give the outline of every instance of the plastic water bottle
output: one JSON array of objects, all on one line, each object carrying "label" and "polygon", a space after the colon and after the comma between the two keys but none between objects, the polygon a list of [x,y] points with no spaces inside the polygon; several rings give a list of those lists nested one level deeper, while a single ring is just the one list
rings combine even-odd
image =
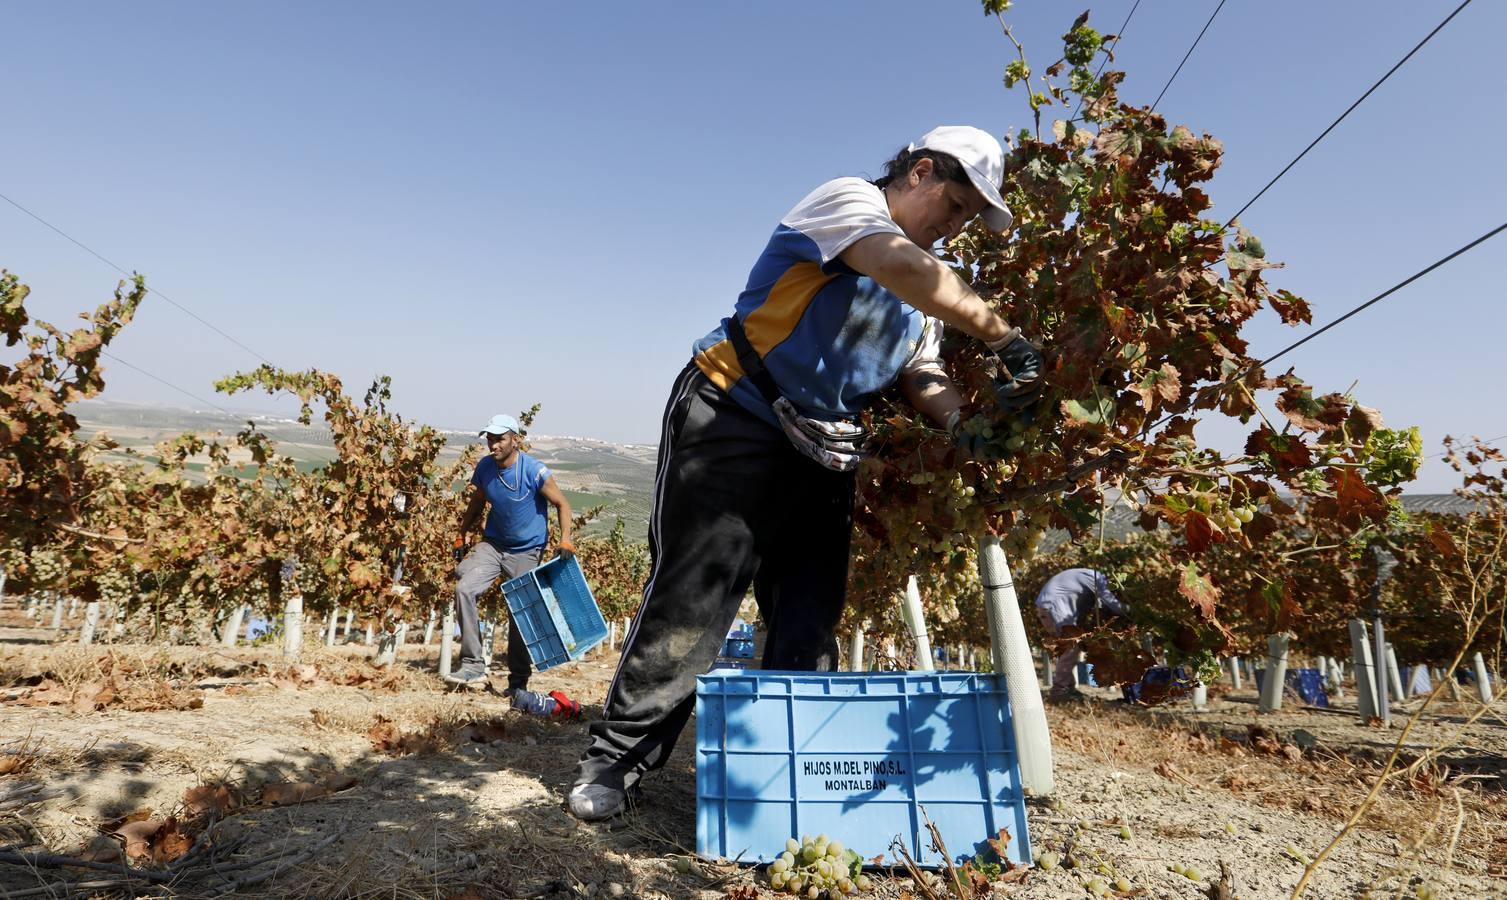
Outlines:
[{"label": "plastic water bottle", "polygon": [[550,717],[554,715],[558,707],[557,701],[549,696],[522,689],[514,690],[512,701],[513,708],[544,717]]}]

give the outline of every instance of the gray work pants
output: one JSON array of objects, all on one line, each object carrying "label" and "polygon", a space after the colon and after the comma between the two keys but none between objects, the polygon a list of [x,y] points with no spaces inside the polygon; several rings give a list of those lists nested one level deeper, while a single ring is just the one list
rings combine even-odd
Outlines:
[{"label": "gray work pants", "polygon": [[1049,637],[1057,638],[1056,647],[1057,653],[1050,691],[1054,694],[1061,694],[1069,692],[1075,688],[1074,670],[1080,654],[1079,643],[1076,639],[1062,639],[1062,626],[1055,621],[1050,611],[1037,606],[1037,614],[1044,630]]},{"label": "gray work pants", "polygon": [[[456,568],[458,580],[455,597],[461,632],[461,666],[481,666],[483,657],[476,599],[488,590],[501,578],[510,579],[526,573],[540,564],[544,548],[514,553],[502,551],[484,540],[475,547]],[[510,689],[525,689],[533,669],[527,648],[515,622],[509,616],[507,656],[508,666],[508,685]]]}]

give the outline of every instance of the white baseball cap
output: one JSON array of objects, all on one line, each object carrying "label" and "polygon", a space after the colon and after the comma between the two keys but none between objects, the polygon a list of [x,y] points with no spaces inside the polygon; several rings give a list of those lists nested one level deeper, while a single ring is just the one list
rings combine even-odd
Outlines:
[{"label": "white baseball cap", "polygon": [[1003,201],[999,188],[1003,180],[1004,154],[1000,142],[989,133],[973,126],[939,126],[908,146],[908,151],[933,150],[945,153],[957,159],[963,166],[970,181],[986,201],[987,207],[981,214],[987,226],[995,231],[1006,231],[1013,221],[1013,215]]},{"label": "white baseball cap", "polygon": [[493,416],[479,435],[494,434],[501,435],[509,432],[520,433],[520,427],[517,419],[512,416],[504,414],[499,414]]}]

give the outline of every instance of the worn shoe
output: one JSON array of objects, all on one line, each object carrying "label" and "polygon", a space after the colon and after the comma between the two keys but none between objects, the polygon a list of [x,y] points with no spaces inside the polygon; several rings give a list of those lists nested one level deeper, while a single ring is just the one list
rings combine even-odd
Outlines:
[{"label": "worn shoe", "polygon": [[572,815],[583,821],[600,821],[619,815],[638,802],[640,794],[636,786],[626,790],[609,785],[593,783],[580,783],[573,787],[568,796],[568,808]]},{"label": "worn shoe", "polygon": [[486,684],[488,680],[487,672],[484,666],[479,664],[463,664],[460,668],[445,676],[443,680],[450,684],[465,687],[482,686]]}]

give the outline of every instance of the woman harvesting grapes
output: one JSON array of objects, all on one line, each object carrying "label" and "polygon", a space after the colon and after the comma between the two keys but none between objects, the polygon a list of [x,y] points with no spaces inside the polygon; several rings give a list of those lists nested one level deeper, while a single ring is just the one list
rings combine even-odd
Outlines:
[{"label": "woman harvesting grapes", "polygon": [[644,773],[664,765],[694,706],[694,677],[709,668],[750,584],[769,633],[763,663],[766,668],[826,671],[836,667],[836,629],[845,601],[856,467],[865,455],[866,434],[856,420],[867,403],[897,380],[909,404],[951,433],[964,451],[977,451],[979,439],[961,424],[962,398],[941,367],[941,329],[949,326],[983,342],[999,360],[995,391],[1002,409],[1024,410],[1039,396],[1042,358],[1036,349],[928,249],[952,237],[979,214],[991,229],[1004,232],[1012,218],[1000,195],[1004,154],[998,140],[976,127],[944,125],[897,153],[880,179],[838,178],[819,186],[783,217],[756,263],[731,315],[693,346],[693,358],[675,381],[663,419],[650,532],[651,569],[639,610],[568,802],[574,815],[592,821],[620,813]]}]

